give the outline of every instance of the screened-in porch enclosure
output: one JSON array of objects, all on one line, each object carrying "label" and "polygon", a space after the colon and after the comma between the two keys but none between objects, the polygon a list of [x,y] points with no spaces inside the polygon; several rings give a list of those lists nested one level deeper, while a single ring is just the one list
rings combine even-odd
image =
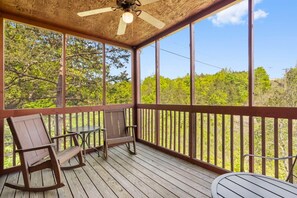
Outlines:
[{"label": "screened-in porch enclosure", "polygon": [[[19,116],[38,113],[42,113],[47,128],[51,136],[66,134],[71,127],[98,126],[104,128],[104,110],[125,109],[127,125],[138,125],[136,134],[138,154],[134,156],[127,154],[123,146],[110,148],[110,160],[105,161],[89,149],[86,158],[87,166],[80,170],[64,171],[63,176],[67,184],[66,189],[51,191],[41,196],[91,196],[90,191],[99,196],[200,197],[210,197],[210,184],[219,174],[242,171],[259,173],[284,180],[293,165],[293,158],[281,161],[242,157],[246,154],[275,157],[296,156],[297,141],[296,52],[297,47],[295,1],[276,2],[267,0],[196,0],[122,1],[134,5],[123,11],[114,0],[96,1],[92,0],[76,1],[25,1],[1,0],[0,5],[0,138],[0,196],[23,196],[21,192],[6,189],[3,185],[6,181],[21,181],[20,160],[6,119],[11,116]],[[89,138],[90,145],[101,148],[103,144],[103,133],[92,133]],[[34,181],[54,182],[43,179],[52,173],[46,171],[31,176]],[[104,12],[82,17],[84,11],[106,8]],[[65,139],[56,143],[57,149],[63,150],[69,146]],[[125,22],[123,12],[133,13],[132,23]],[[101,190],[100,185],[105,186],[107,190]],[[292,176],[290,182],[295,182]]]}]

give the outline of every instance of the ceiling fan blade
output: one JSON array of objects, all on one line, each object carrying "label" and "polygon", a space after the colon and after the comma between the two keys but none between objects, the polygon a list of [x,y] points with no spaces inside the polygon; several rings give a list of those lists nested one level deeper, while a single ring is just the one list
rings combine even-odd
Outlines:
[{"label": "ceiling fan blade", "polygon": [[111,7],[105,7],[107,8],[103,8],[91,10],[82,12],[78,12],[78,14],[77,12],[78,16],[83,17],[97,14],[102,13],[109,12],[115,10]]},{"label": "ceiling fan blade", "polygon": [[143,11],[141,11],[141,13],[137,16],[140,18],[154,26],[158,28],[158,29],[162,29],[165,25],[166,24],[161,21],[157,19],[151,15]]},{"label": "ceiling fan blade", "polygon": [[117,35],[121,35],[125,34],[127,24],[123,21],[122,17],[121,16],[118,28]]},{"label": "ceiling fan blade", "polygon": [[159,1],[160,0],[140,0],[138,1],[142,4],[140,5],[144,5],[152,3]]}]

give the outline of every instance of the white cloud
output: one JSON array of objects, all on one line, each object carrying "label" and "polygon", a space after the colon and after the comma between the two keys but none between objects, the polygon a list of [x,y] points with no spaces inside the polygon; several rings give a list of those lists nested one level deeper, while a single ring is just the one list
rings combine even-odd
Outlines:
[{"label": "white cloud", "polygon": [[[237,25],[246,23],[248,12],[248,0],[243,0],[243,1],[229,8],[224,10],[209,18],[213,24],[217,26],[221,26],[230,24],[233,25]],[[254,12],[254,16],[255,20],[267,17],[268,13],[260,9]],[[260,3],[263,1],[261,0],[255,0],[255,5]]]},{"label": "white cloud", "polygon": [[262,18],[266,18],[268,15],[268,13],[260,9],[254,12],[254,20],[261,19]]}]

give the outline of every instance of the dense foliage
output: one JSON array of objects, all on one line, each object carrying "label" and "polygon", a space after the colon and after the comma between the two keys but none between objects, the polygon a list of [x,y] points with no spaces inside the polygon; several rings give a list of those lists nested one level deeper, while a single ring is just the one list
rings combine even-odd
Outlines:
[{"label": "dense foliage", "polygon": [[[63,73],[62,40],[62,34],[14,22],[6,21],[5,24],[5,109],[11,109],[34,108],[62,107],[62,77]],[[67,106],[75,106],[98,105],[102,104],[103,97],[102,93],[103,87],[103,69],[102,44],[97,42],[67,35],[66,60],[66,102]],[[124,103],[130,103],[132,100],[132,86],[129,71],[131,68],[129,64],[131,55],[129,51],[124,49],[112,46],[106,46],[106,69],[107,103],[111,104]]]}]

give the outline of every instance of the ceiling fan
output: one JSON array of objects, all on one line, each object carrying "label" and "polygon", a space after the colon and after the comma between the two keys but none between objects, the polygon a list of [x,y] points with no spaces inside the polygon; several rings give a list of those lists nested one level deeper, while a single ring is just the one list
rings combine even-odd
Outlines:
[{"label": "ceiling fan", "polygon": [[165,25],[166,24],[146,12],[143,11],[137,8],[141,7],[139,6],[145,5],[159,1],[160,0],[116,0],[117,7],[109,7],[91,10],[88,11],[78,12],[78,16],[83,17],[102,13],[120,10],[124,11],[120,19],[119,25],[118,26],[117,35],[121,35],[125,34],[125,32],[127,24],[132,23],[134,18],[134,14],[143,20],[149,23],[159,29],[162,29]]}]

